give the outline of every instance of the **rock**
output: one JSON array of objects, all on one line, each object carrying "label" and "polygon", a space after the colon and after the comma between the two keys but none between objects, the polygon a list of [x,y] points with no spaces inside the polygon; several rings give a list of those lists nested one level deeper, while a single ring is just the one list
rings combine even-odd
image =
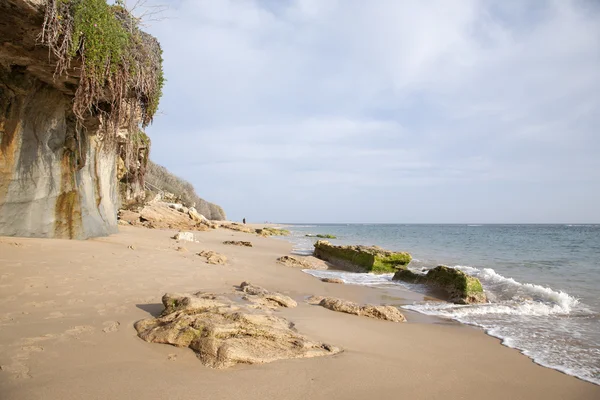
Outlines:
[{"label": "rock", "polygon": [[176,251],[181,252],[186,252],[188,251],[187,248],[180,246],[179,245],[176,249]]},{"label": "rock", "polygon": [[207,250],[197,253],[198,255],[206,258],[207,263],[212,264],[219,265],[223,265],[227,262],[227,257],[221,254],[217,253],[213,251],[205,251]]},{"label": "rock", "polygon": [[189,209],[181,204],[177,203],[166,203],[169,208],[173,209],[182,213],[187,214],[189,211]]},{"label": "rock", "polygon": [[341,279],[337,278],[322,278],[321,281],[324,282],[329,283],[342,284],[346,283]]},{"label": "rock", "polygon": [[313,305],[319,305],[319,303],[326,297],[322,296],[313,295],[313,296],[308,297],[306,300],[307,303]]},{"label": "rock", "polygon": [[325,297],[317,304],[332,311],[337,311],[360,316],[364,316],[372,318],[386,320],[394,322],[404,322],[407,320],[404,316],[396,307],[390,306],[366,305],[360,305],[356,303],[331,297]]},{"label": "rock", "polygon": [[191,232],[179,232],[173,236],[173,239],[183,241],[195,242],[196,241],[193,233]]},{"label": "rock", "polygon": [[445,266],[439,266],[430,270],[424,275],[417,274],[410,271],[399,271],[395,273],[393,280],[400,280],[412,283],[420,283],[439,288],[445,291],[448,295],[450,301],[459,304],[485,303],[487,299],[479,280],[459,270]]},{"label": "rock", "polygon": [[284,229],[275,228],[269,227],[265,227],[263,228],[259,228],[255,230],[256,233],[260,235],[265,237],[270,236],[287,236],[291,233],[288,230]]},{"label": "rock", "polygon": [[324,270],[329,269],[325,262],[321,260],[311,256],[298,257],[292,256],[282,256],[277,259],[277,262],[284,265],[290,267],[306,269],[311,269]]},{"label": "rock", "polygon": [[405,269],[412,259],[411,254],[404,252],[394,252],[386,250],[376,246],[336,246],[327,241],[320,240],[315,243],[314,256],[330,263],[341,269],[356,272],[389,273],[397,271],[399,269]]},{"label": "rock", "polygon": [[398,270],[394,275],[392,279],[395,280],[400,280],[411,283],[424,283],[425,279],[425,275],[415,273],[407,269],[405,270]]},{"label": "rock", "polygon": [[225,223],[220,225],[221,228],[223,228],[235,231],[247,233],[256,233],[255,230],[244,225],[242,225],[235,223],[233,223],[229,224]]},{"label": "rock", "polygon": [[120,210],[119,215],[120,219],[125,219],[135,226],[141,226],[150,228],[165,229],[192,230],[197,231],[206,231],[213,227],[210,222],[199,222],[192,219],[189,215],[189,210],[180,204],[176,203],[168,203],[156,201],[140,208],[139,212],[135,212],[124,210]]},{"label": "rock", "polygon": [[334,235],[328,234],[315,234],[317,235],[311,234],[307,234],[304,236],[308,237],[312,237],[330,239],[336,239],[338,238]]},{"label": "rock", "polygon": [[[17,236],[76,239],[110,235],[118,232],[117,214],[121,184],[117,177],[127,180],[122,192],[143,197],[144,192],[139,190],[139,179],[143,180],[144,156],[148,148],[137,147],[134,136],[139,136],[142,113],[126,113],[134,130],[122,129],[125,134],[117,139],[107,124],[107,118],[116,107],[108,107],[102,112],[86,113],[86,119],[78,119],[73,111],[75,94],[79,87],[85,95],[94,96],[80,85],[81,57],[64,60],[72,66],[62,73],[57,74],[56,58],[41,37],[47,2],[48,8],[65,3],[36,0],[8,0],[0,2],[0,206],[0,236]],[[119,89],[127,95],[123,102],[134,110],[140,105],[128,95],[136,93],[132,87],[118,84]],[[137,158],[129,171],[120,158],[119,149],[126,149]],[[100,103],[110,100],[115,94],[106,86],[93,91],[107,95]],[[158,43],[147,34],[143,43]],[[51,18],[47,18],[46,33],[52,24]],[[147,65],[156,64],[151,60],[145,60]]]},{"label": "rock", "polygon": [[282,256],[277,259],[277,262],[284,265],[291,267],[307,269],[312,269],[312,264],[308,262],[303,258],[299,258],[291,256]]},{"label": "rock", "polygon": [[252,243],[248,241],[224,241],[223,244],[228,245],[232,245],[248,247],[253,247]]},{"label": "rock", "polygon": [[342,351],[338,348],[324,343],[311,341],[296,331],[292,323],[281,317],[261,313],[248,307],[234,305],[230,300],[218,296],[194,295],[164,294],[163,301],[165,309],[159,318],[151,318],[139,321],[134,325],[139,337],[148,342],[169,344],[181,347],[188,347],[194,351],[203,365],[213,368],[221,369],[240,364],[261,364],[283,359],[306,358],[337,354]]},{"label": "rock", "polygon": [[188,215],[189,215],[191,219],[197,222],[205,223],[206,224],[210,224],[210,223],[207,218],[197,212],[195,208],[191,207],[188,211]]},{"label": "rock", "polygon": [[247,282],[242,282],[239,287],[241,291],[251,296],[246,296],[245,300],[256,302],[255,300],[259,299],[261,304],[269,306],[271,308],[283,307],[292,308],[297,306],[297,302],[289,297],[277,292],[271,292],[261,287],[253,285]]}]

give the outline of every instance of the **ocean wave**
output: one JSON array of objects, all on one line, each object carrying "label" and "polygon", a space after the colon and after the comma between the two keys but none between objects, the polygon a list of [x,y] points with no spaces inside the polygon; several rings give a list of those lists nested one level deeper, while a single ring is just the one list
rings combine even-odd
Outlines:
[{"label": "ocean wave", "polygon": [[550,288],[535,284],[519,282],[512,278],[505,277],[490,268],[479,269],[474,267],[464,266],[453,267],[480,279],[485,291],[489,293],[492,301],[500,303],[503,301],[510,300],[522,302],[523,310],[526,311],[532,308],[527,302],[535,301],[543,303],[546,307],[542,307],[550,313],[556,313],[560,312],[568,314],[573,308],[579,304],[579,299],[576,298],[563,291],[557,291]]},{"label": "ocean wave", "polygon": [[392,284],[392,278],[393,274],[382,274],[360,273],[326,270],[313,270],[307,269],[302,271],[317,278],[334,278],[341,279],[344,283],[349,284],[368,286],[378,286]]}]

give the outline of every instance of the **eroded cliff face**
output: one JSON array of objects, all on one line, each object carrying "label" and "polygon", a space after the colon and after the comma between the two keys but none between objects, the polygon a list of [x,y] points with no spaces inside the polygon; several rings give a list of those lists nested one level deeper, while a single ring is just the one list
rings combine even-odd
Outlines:
[{"label": "eroded cliff face", "polygon": [[[1,0],[0,5],[0,236],[18,236],[77,239],[106,235],[117,231],[118,188],[117,165],[120,149],[132,139],[127,130],[121,130],[120,140],[107,140],[103,132],[102,117],[91,117],[86,120],[77,122],[72,110],[74,92],[77,84],[76,66],[64,76],[54,77],[54,63],[48,49],[39,44],[38,36],[43,22],[43,0]],[[128,176],[140,179],[128,193],[130,197],[143,195],[143,174],[127,171]]]},{"label": "eroded cliff face", "polygon": [[96,137],[94,130],[81,127],[77,132],[75,120],[71,113],[70,97],[15,67],[10,71],[0,66],[0,183],[0,235],[69,238],[83,238],[110,234],[116,231],[117,196],[116,185],[116,152]]}]

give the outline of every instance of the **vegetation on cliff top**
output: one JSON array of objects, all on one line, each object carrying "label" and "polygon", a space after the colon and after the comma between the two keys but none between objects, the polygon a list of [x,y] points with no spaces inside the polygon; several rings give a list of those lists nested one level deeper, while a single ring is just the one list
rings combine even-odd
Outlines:
[{"label": "vegetation on cliff top", "polygon": [[110,5],[104,0],[46,0],[45,18],[40,38],[57,58],[56,75],[66,74],[74,59],[80,62],[80,81],[74,96],[73,111],[79,121],[83,121],[89,115],[105,114],[115,131],[122,119],[129,116],[129,123],[133,124],[139,114],[143,128],[151,122],[157,110],[164,82],[162,67],[162,51],[157,40],[139,29],[138,20],[127,11],[122,0],[117,1],[115,5]]},{"label": "vegetation on cliff top", "polygon": [[226,220],[226,215],[222,208],[215,204],[206,201],[197,195],[192,184],[180,178],[169,172],[166,168],[155,163],[149,160],[146,171],[146,182],[160,189],[174,194],[180,199],[182,203],[189,207],[194,206],[199,213],[212,220]]}]

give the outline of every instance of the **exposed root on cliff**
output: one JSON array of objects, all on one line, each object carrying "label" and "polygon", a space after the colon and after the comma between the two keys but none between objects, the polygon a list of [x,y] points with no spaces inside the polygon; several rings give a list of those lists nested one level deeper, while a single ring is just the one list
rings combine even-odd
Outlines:
[{"label": "exposed root on cliff", "polygon": [[139,30],[137,21],[118,1],[116,5],[108,5],[105,0],[47,0],[43,25],[40,39],[57,59],[55,75],[64,75],[71,67],[72,60],[80,60],[79,73],[79,84],[75,93],[73,111],[79,122],[83,122],[88,115],[104,115],[110,128],[106,131],[115,133],[123,120],[128,121],[132,129],[138,120],[143,127],[150,124],[157,109],[164,81],[162,69],[162,51],[158,42],[151,36]]}]

